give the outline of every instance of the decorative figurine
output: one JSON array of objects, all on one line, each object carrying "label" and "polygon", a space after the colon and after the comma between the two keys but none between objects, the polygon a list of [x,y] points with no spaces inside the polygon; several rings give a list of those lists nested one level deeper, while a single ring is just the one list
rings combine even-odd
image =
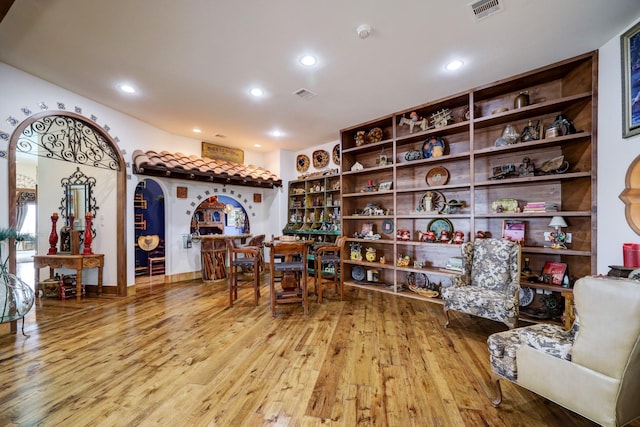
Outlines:
[{"label": "decorative figurine", "polygon": [[434,127],[437,128],[443,127],[449,124],[452,120],[452,116],[450,110],[445,108],[431,115],[431,119]]},{"label": "decorative figurine", "polygon": [[376,253],[376,249],[372,247],[370,247],[366,249],[365,259],[370,262],[375,262],[375,261],[377,257]]},{"label": "decorative figurine", "polygon": [[538,140],[540,137],[540,131],[539,133],[540,124],[539,120],[535,122],[535,125],[530,119],[527,126],[524,129],[520,138],[520,142],[526,142],[534,140]]},{"label": "decorative figurine", "polygon": [[417,229],[418,236],[418,240],[424,242],[429,242],[431,243],[436,242],[437,238],[436,234],[432,231],[428,230],[424,232],[424,233],[418,230]]},{"label": "decorative figurine", "polygon": [[524,157],[522,161],[522,164],[519,165],[518,170],[518,176],[522,177],[533,176],[535,175],[535,168],[529,157]]},{"label": "decorative figurine", "polygon": [[403,115],[400,120],[399,126],[408,125],[411,134],[412,132],[413,134],[414,126],[418,125],[423,131],[429,129],[428,120],[425,118],[421,118],[415,111],[410,113],[410,118],[408,119]]},{"label": "decorative figurine", "polygon": [[410,257],[408,256],[399,255],[397,259],[397,266],[402,267],[406,267],[409,265],[410,261]]},{"label": "decorative figurine", "polygon": [[448,243],[450,240],[450,235],[448,230],[441,230],[439,239],[441,243]]},{"label": "decorative figurine", "polygon": [[362,261],[362,257],[361,248],[362,247],[361,243],[357,242],[351,242],[350,245],[350,259],[354,261]]},{"label": "decorative figurine", "polygon": [[398,240],[407,241],[409,241],[411,238],[410,231],[407,229],[398,229],[397,232],[397,236],[396,236]]},{"label": "decorative figurine", "polygon": [[572,121],[568,119],[561,114],[556,117],[555,121],[551,125],[556,128],[559,136],[563,136],[576,133],[576,130]]},{"label": "decorative figurine", "polygon": [[462,231],[458,230],[453,233],[453,238],[450,243],[452,242],[454,244],[460,244],[464,243],[464,234]]}]

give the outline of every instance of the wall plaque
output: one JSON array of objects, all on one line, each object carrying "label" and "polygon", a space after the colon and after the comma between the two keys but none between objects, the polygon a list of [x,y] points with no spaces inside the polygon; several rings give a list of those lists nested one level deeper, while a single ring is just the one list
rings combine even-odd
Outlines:
[{"label": "wall plaque", "polygon": [[227,161],[236,163],[243,164],[244,160],[244,150],[214,144],[205,142],[202,142],[202,157],[214,159]]}]

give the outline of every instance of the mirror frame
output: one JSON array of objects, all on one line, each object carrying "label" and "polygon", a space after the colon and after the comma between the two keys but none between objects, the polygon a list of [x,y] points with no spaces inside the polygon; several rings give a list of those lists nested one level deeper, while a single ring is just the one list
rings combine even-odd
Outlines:
[{"label": "mirror frame", "polygon": [[[84,187],[84,200],[82,212],[78,211],[77,206],[74,210],[74,222],[78,221],[80,226],[76,227],[75,224],[71,224],[73,230],[85,231],[85,215],[87,212],[91,213],[93,218],[96,218],[98,209],[97,202],[93,194],[96,183],[96,178],[85,175],[77,166],[77,170],[70,176],[61,180],[61,185],[63,189],[63,195],[59,209],[61,213],[62,223],[67,225],[70,212],[71,205],[77,199],[70,196],[74,187]],[[96,238],[96,230],[92,221],[91,226],[92,237]]]}]

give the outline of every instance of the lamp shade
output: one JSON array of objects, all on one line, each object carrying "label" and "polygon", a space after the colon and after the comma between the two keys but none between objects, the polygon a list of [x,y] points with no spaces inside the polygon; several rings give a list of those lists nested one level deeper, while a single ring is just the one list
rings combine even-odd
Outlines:
[{"label": "lamp shade", "polygon": [[566,222],[562,216],[553,216],[549,224],[549,227],[567,227],[567,223]]}]

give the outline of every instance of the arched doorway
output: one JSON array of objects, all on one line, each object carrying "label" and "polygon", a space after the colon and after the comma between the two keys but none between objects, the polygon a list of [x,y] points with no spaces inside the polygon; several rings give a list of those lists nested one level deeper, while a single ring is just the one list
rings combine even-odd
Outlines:
[{"label": "arched doorway", "polygon": [[165,195],[159,184],[152,179],[143,179],[136,187],[134,198],[135,259],[135,272],[136,278],[143,276],[159,276],[165,274]]},{"label": "arched doorway", "polygon": [[[8,156],[9,226],[18,227],[16,191],[16,165],[17,153],[29,153],[42,160],[71,162],[84,167],[100,168],[112,171],[115,185],[115,230],[108,230],[116,236],[116,254],[107,262],[116,262],[116,295],[121,296],[127,295],[126,240],[125,223],[126,205],[125,201],[126,189],[126,175],[125,162],[115,142],[110,136],[93,123],[80,115],[65,111],[48,111],[31,116],[18,125],[9,142]],[[49,191],[61,192],[59,182],[38,182],[38,194]],[[15,253],[10,259],[10,267],[14,272],[16,267]],[[47,226],[43,224],[39,224],[39,228]]]}]

